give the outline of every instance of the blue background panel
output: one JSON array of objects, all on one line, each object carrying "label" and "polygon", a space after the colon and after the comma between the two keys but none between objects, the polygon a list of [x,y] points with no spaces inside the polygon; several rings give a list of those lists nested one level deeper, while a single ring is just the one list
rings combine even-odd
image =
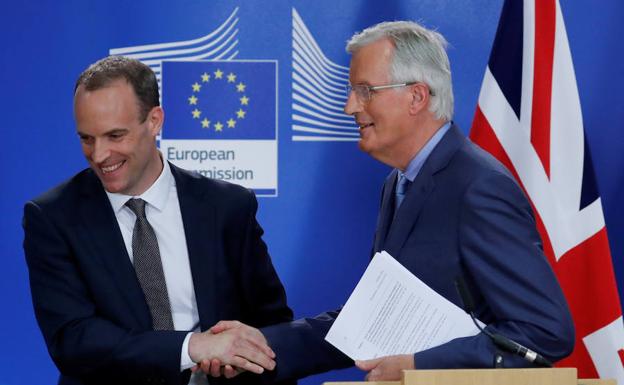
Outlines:
[{"label": "blue background panel", "polygon": [[[344,50],[345,41],[355,32],[382,20],[413,19],[441,32],[450,43],[448,50],[452,66],[456,104],[455,121],[468,133],[502,6],[502,0],[409,0],[377,2],[359,0],[275,1],[207,1],[192,0],[169,2],[139,0],[131,2],[115,0],[97,2],[32,0],[4,4],[0,17],[2,48],[0,71],[3,148],[0,152],[2,195],[0,202],[0,302],[4,310],[0,322],[0,384],[54,384],[58,373],[48,355],[33,314],[22,247],[21,219],[23,203],[86,167],[75,131],[72,113],[73,84],[78,74],[89,64],[102,57],[113,48],[189,40],[211,33],[237,9],[236,60],[277,60],[278,66],[279,197],[260,199],[259,219],[266,232],[265,238],[297,317],[313,315],[342,305],[367,265],[379,201],[379,192],[388,168],[358,151],[355,142],[292,142],[292,13],[295,8],[328,59],[345,67],[350,59]],[[592,155],[602,201],[620,293],[624,291],[624,135],[621,128],[624,117],[624,78],[622,45],[624,1],[560,0],[575,66],[588,143]],[[305,378],[301,384],[319,384],[324,380],[361,379],[364,374],[354,369]]]}]

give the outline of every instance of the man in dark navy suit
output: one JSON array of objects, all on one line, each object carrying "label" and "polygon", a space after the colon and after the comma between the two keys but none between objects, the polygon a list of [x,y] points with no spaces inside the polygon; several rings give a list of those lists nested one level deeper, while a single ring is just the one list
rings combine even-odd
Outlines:
[{"label": "man in dark navy suit", "polygon": [[[486,324],[489,331],[495,331],[554,361],[567,357],[573,349],[574,329],[568,307],[557,281],[543,253],[530,204],[513,177],[499,162],[469,141],[452,121],[453,101],[450,66],[445,49],[447,43],[441,35],[412,22],[390,22],[376,25],[354,36],[347,45],[347,51],[352,54],[346,113],[353,116],[360,128],[359,148],[393,168],[383,187],[380,210],[374,240],[374,252],[385,250],[425,283],[450,301],[461,307],[461,302],[454,283],[461,276],[476,301],[476,316]],[[330,312],[314,317],[261,329],[276,354],[277,369],[267,375],[279,378],[299,377],[352,364],[350,360],[323,340],[338,312]],[[486,334],[481,333],[474,336],[456,339],[423,351],[359,362],[356,366],[367,372],[368,380],[399,380],[403,369],[462,368],[492,367],[495,356],[500,352],[507,367],[521,367],[531,365],[519,357],[499,351]],[[227,330],[227,324],[222,324],[217,330]]]},{"label": "man in dark navy suit", "polygon": [[[67,181],[26,204],[24,213],[25,249],[35,313],[51,356],[61,373],[59,384],[206,384],[207,378],[200,370],[190,377],[190,370],[200,361],[213,359],[257,373],[274,368],[274,354],[258,330],[238,328],[216,335],[206,331],[220,319],[236,319],[258,328],[292,319],[283,287],[275,271],[261,236],[263,232],[255,218],[257,203],[254,195],[245,188],[192,174],[164,161],[156,146],[156,139],[164,121],[155,74],[147,66],[135,60],[119,57],[108,57],[90,66],[78,79],[75,90],[74,107],[77,129],[84,154],[90,166]],[[254,383],[260,379],[248,372],[235,380],[239,383]]]}]

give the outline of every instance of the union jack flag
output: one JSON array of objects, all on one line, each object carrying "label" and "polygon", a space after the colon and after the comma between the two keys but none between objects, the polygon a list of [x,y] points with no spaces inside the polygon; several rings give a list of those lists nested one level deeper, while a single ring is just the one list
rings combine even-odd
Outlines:
[{"label": "union jack flag", "polygon": [[560,6],[558,0],[505,0],[490,58],[486,70],[470,135],[472,140],[494,155],[510,169],[525,190],[533,206],[545,253],[559,279],[574,319],[576,330],[576,346],[571,356],[559,362],[557,366],[578,368],[579,377],[616,378],[620,385],[624,385],[624,327],[600,197],[598,192],[591,158],[584,132],[583,118],[569,44]]}]

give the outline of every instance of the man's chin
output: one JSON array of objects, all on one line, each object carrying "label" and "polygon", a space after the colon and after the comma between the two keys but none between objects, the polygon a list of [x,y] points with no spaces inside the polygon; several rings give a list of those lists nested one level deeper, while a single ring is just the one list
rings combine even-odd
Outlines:
[{"label": "man's chin", "polygon": [[111,193],[123,193],[123,188],[118,187],[118,186],[103,184],[104,189],[108,192]]},{"label": "man's chin", "polygon": [[358,142],[358,146],[360,150],[366,153],[370,154],[371,150],[372,150],[370,141],[365,138],[366,137],[361,137]]},{"label": "man's chin", "polygon": [[105,179],[100,177],[100,181],[105,190],[110,193],[119,193],[123,194],[126,189],[124,185],[120,183],[116,182],[105,181]]}]

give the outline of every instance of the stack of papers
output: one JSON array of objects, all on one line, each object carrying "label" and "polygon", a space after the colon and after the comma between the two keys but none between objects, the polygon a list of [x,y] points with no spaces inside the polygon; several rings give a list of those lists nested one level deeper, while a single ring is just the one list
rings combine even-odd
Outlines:
[{"label": "stack of papers", "polygon": [[479,332],[468,314],[425,284],[386,252],[376,254],[325,338],[330,343],[354,360],[363,360],[398,354],[416,353],[442,344],[456,338],[475,335]]}]

